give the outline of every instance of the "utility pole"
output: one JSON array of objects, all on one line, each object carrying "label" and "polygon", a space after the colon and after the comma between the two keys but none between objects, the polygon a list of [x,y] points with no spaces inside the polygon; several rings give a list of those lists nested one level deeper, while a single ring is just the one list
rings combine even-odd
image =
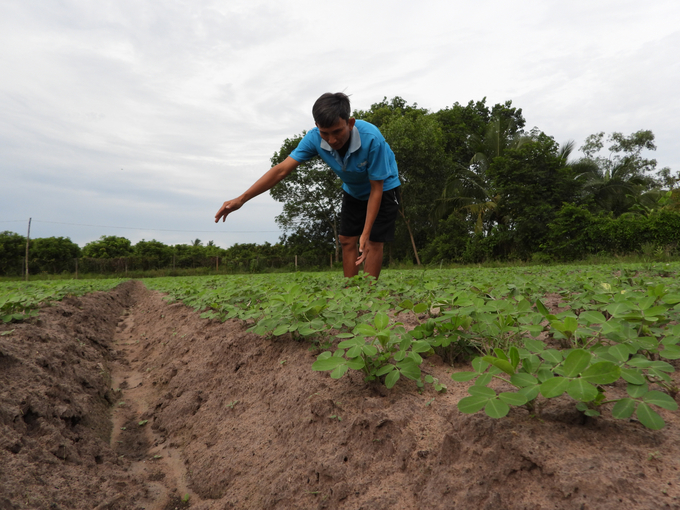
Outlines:
[{"label": "utility pole", "polygon": [[28,281],[29,279],[29,261],[28,257],[29,253],[30,233],[30,227],[32,218],[29,218],[28,227],[27,238],[26,238],[25,261],[25,280]]}]

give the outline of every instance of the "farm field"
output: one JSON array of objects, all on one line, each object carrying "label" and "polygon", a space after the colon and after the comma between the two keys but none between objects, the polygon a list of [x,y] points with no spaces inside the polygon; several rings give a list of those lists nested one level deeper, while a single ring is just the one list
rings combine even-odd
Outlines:
[{"label": "farm field", "polygon": [[64,285],[51,294],[50,284],[0,284],[0,509],[46,508],[149,509],[303,508],[392,509],[506,508],[511,509],[639,509],[680,508],[680,417],[677,408],[680,325],[680,263],[613,266],[570,266],[385,272],[378,283],[326,273],[179,278],[103,283],[101,289],[81,282],[85,295]]}]

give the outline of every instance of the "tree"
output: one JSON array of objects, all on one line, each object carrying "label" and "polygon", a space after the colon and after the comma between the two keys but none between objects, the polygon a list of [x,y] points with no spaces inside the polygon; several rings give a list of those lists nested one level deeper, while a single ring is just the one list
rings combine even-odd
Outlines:
[{"label": "tree", "polygon": [[82,250],[83,257],[98,258],[115,258],[131,256],[133,252],[130,241],[124,237],[112,236],[102,236],[99,240],[87,243]]},{"label": "tree", "polygon": [[525,142],[519,147],[506,150],[502,156],[494,158],[488,172],[496,193],[500,196],[497,214],[498,225],[495,234],[504,242],[497,244],[495,256],[503,258],[514,256],[527,259],[533,253],[538,252],[548,233],[548,224],[552,221],[564,202],[572,202],[579,192],[579,186],[574,177],[574,171],[568,161],[573,145],[571,142],[560,148],[553,138],[541,132],[532,131],[531,140]]},{"label": "tree", "polygon": [[51,237],[49,238],[37,238],[31,241],[29,259],[36,262],[42,271],[49,269],[55,273],[59,272],[56,267],[67,265],[80,256],[81,250],[79,246],[71,241],[70,238],[58,237]]},{"label": "tree", "polygon": [[600,152],[604,147],[604,132],[600,132],[587,137],[583,145],[578,149],[585,155],[578,163],[583,169],[577,177],[581,182],[583,187],[582,202],[591,200],[597,210],[614,213],[615,217],[631,210],[636,204],[645,203],[649,206],[649,201],[641,196],[660,184],[650,173],[654,171],[657,164],[656,160],[642,157],[642,150],[656,150],[653,133],[649,130],[640,130],[626,137],[615,131],[606,139],[610,143],[608,156],[601,156]]},{"label": "tree", "polygon": [[[340,247],[338,235],[340,210],[342,202],[342,193],[341,182],[330,168],[318,157],[301,164],[289,175],[270,190],[271,197],[284,204],[282,213],[276,217],[276,222],[281,226],[285,233],[296,234],[303,237],[314,237],[323,244],[334,245],[335,253],[335,260],[339,261]],[[275,165],[286,159],[297,146],[304,134],[285,140],[280,150],[270,160]]]},{"label": "tree", "polygon": [[21,264],[19,261],[25,257],[26,237],[10,231],[4,231],[0,233],[0,274],[9,274],[20,273]]},{"label": "tree", "polygon": [[154,239],[149,242],[143,239],[134,245],[133,252],[135,256],[147,259],[152,259],[157,261],[159,265],[167,265],[171,263],[173,256],[173,248],[161,242]]}]

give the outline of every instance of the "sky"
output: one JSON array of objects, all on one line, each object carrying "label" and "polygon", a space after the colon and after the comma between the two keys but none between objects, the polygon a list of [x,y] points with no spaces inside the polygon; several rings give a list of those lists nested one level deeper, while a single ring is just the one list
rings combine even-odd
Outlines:
[{"label": "sky", "polygon": [[31,218],[30,237],[68,237],[81,247],[105,235],[123,236],[134,242],[154,239],[169,244],[192,243],[196,238],[225,248],[237,243],[276,243],[282,233],[274,220],[283,207],[266,192],[217,225],[213,218],[223,202],[241,194],[271,166],[270,159],[286,139],[312,128],[311,106],[321,93],[342,91],[350,95],[353,108],[364,110],[383,99],[397,96],[432,111],[487,98],[488,106],[509,100],[524,113],[528,128],[537,127],[561,144],[574,140],[578,149],[589,134],[653,130],[658,150],[646,155],[676,173],[680,170],[680,99],[677,92],[680,81],[680,2],[673,0],[632,1],[470,0],[346,0],[340,3],[305,0],[173,0],[2,0],[0,10],[0,228],[25,235]]}]

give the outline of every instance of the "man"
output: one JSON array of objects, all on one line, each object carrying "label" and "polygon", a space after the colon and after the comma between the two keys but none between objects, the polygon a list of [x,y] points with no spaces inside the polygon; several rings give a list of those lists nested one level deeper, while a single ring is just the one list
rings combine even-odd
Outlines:
[{"label": "man", "polygon": [[364,271],[377,279],[381,271],[384,243],[393,241],[396,220],[399,204],[399,189],[400,183],[394,154],[377,127],[367,122],[352,118],[348,95],[341,93],[325,93],[315,102],[312,111],[316,127],[309,131],[288,158],[273,167],[252,185],[247,191],[237,198],[224,203],[215,216],[215,222],[222,220],[249,200],[270,189],[288,175],[300,164],[318,155],[328,164],[343,182],[343,197],[339,235],[343,256],[343,271],[346,278],[358,274],[359,265],[364,264]]}]

